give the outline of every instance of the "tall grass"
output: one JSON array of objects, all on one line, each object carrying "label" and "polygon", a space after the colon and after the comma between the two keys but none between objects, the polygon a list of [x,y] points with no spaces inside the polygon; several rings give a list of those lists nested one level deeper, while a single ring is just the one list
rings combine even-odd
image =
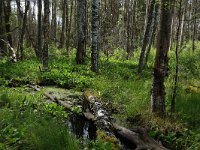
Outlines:
[{"label": "tall grass", "polygon": [[0,98],[0,104],[4,104],[0,108],[0,149],[11,149],[28,150],[26,149],[35,150],[44,150],[48,149],[53,150],[63,150],[67,149],[72,150],[78,150],[80,149],[78,140],[68,131],[64,121],[61,117],[57,116],[57,117],[52,116],[50,112],[46,112],[44,108],[46,104],[43,103],[41,94],[39,92],[38,94],[25,92],[22,88],[9,89],[7,88],[0,88],[1,93]]}]

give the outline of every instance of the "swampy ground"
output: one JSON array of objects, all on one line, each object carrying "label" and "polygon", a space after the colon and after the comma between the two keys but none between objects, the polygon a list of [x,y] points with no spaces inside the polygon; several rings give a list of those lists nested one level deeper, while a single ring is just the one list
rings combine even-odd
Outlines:
[{"label": "swampy ground", "polygon": [[[72,101],[77,98],[81,98],[83,91],[88,90],[92,91],[105,105],[105,107],[111,110],[112,116],[116,122],[131,129],[133,126],[140,126],[146,128],[150,136],[161,142],[166,147],[170,149],[184,150],[185,149],[196,150],[200,149],[200,80],[200,44],[197,49],[193,54],[190,50],[191,46],[186,46],[180,54],[179,79],[175,113],[170,114],[170,102],[172,93],[175,64],[174,52],[172,50],[169,55],[170,59],[169,65],[170,71],[165,83],[166,87],[166,101],[167,113],[165,117],[159,117],[150,113],[150,92],[152,81],[152,69],[155,50],[153,49],[147,66],[140,79],[137,75],[137,68],[139,51],[135,52],[135,56],[128,61],[120,50],[116,50],[114,54],[108,59],[101,53],[100,73],[96,74],[90,71],[90,60],[89,57],[85,65],[76,65],[75,60],[75,50],[71,50],[70,58],[65,57],[62,51],[51,47],[50,53],[49,64],[50,70],[47,72],[41,72],[38,66],[41,66],[40,61],[27,52],[26,59],[16,63],[12,63],[6,59],[0,60],[0,149],[22,150],[33,149],[42,150],[46,149],[55,150],[61,150],[65,149],[74,150],[84,149],[107,150],[112,149],[112,144],[108,141],[106,141],[97,136],[94,140],[87,138],[87,134],[79,137],[72,129],[79,121],[70,122],[70,112],[65,111],[63,107],[51,102],[43,96],[45,90],[60,98],[70,97]],[[36,84],[41,86],[42,90],[37,92],[27,87],[28,84]],[[78,113],[82,111],[77,107],[72,108]]]}]

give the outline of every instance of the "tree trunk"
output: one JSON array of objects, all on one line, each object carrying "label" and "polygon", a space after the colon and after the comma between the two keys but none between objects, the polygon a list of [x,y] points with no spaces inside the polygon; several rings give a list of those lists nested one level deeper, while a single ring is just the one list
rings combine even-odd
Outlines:
[{"label": "tree trunk", "polygon": [[83,64],[85,63],[86,51],[85,47],[86,43],[86,10],[85,12],[86,6],[86,0],[77,0],[77,35],[78,43],[77,47],[76,60],[77,64]]},{"label": "tree trunk", "polygon": [[65,4],[66,8],[66,20],[65,33],[66,40],[65,41],[66,47],[65,45],[67,56],[68,56],[69,47],[68,43],[69,45],[68,41],[70,41],[67,39],[71,38],[69,36],[69,14],[68,1],[66,1],[66,6]]},{"label": "tree trunk", "polygon": [[54,41],[56,45],[56,41],[57,33],[56,35],[57,23],[57,2],[58,1],[54,0],[52,2],[52,15],[51,30],[51,38],[53,41],[53,43]]},{"label": "tree trunk", "polygon": [[4,12],[5,16],[5,20],[6,28],[7,39],[11,47],[13,46],[12,43],[12,39],[11,31],[10,27],[11,29],[10,25],[11,27],[10,22],[11,8],[11,3],[10,5],[11,1],[12,0],[7,0],[3,3],[5,3]]},{"label": "tree trunk", "polygon": [[91,52],[92,50],[91,57],[91,63],[92,65],[91,70],[95,72],[98,72],[99,70],[99,22],[100,24],[99,17],[99,13],[100,1],[98,0],[93,0],[92,5],[92,47]]},{"label": "tree trunk", "polygon": [[185,19],[187,12],[187,10],[188,0],[185,0],[184,2],[184,6],[182,15],[181,24],[180,31],[179,42],[181,48],[183,44],[183,32],[185,25]]},{"label": "tree trunk", "polygon": [[67,57],[69,53],[70,42],[71,36],[72,23],[73,9],[74,3],[75,2],[71,1],[70,10],[70,14],[68,24],[68,29],[67,33],[68,31],[67,35],[68,35],[66,43]]},{"label": "tree trunk", "polygon": [[[28,0],[26,1],[25,2],[25,10],[22,16],[23,16],[22,25],[20,31],[19,40],[17,50],[17,59],[19,60],[23,60],[24,56],[24,50],[23,46],[24,42],[24,37],[26,28],[27,20],[27,15],[30,5],[30,1]],[[20,1],[18,0],[15,1],[18,3],[18,9],[21,14],[22,11],[20,7],[21,7],[20,5]]]},{"label": "tree trunk", "polygon": [[[149,137],[145,129],[138,127],[132,130],[132,131],[124,127],[120,126],[116,124],[111,121],[110,115],[106,109],[104,107],[100,100],[89,92],[90,91],[85,91],[83,95],[83,111],[85,112],[84,114],[88,113],[88,114],[92,112],[93,115],[94,115],[93,119],[95,122],[96,126],[100,129],[110,134],[107,135],[114,137],[114,135],[118,138],[123,140],[126,141],[127,145],[129,145],[131,149],[140,150],[167,150],[166,148],[158,144],[153,138]],[[92,116],[92,115],[86,115],[88,116]]]},{"label": "tree trunk", "polygon": [[150,5],[148,16],[147,24],[146,27],[144,36],[143,43],[140,56],[138,68],[138,74],[141,75],[144,65],[144,57],[147,45],[149,41],[150,32],[152,24],[153,14],[155,4],[155,0],[151,0]]},{"label": "tree trunk", "polygon": [[61,2],[62,6],[62,27],[60,39],[60,43],[59,48],[63,48],[65,44],[65,36],[66,34],[65,33],[66,29],[65,31],[66,27],[66,10],[67,0],[62,0],[62,4]]},{"label": "tree trunk", "polygon": [[156,35],[156,32],[158,23],[159,9],[159,5],[160,4],[156,3],[154,15],[154,20],[153,27],[150,39],[148,48],[147,49],[145,60],[144,64],[144,68],[147,64],[151,48]]},{"label": "tree trunk", "polygon": [[[5,26],[4,19],[4,6],[3,1],[0,1],[0,39],[1,39],[5,40],[5,27],[4,24]],[[7,50],[3,41],[1,40],[0,41],[0,53],[4,53],[1,55],[3,55],[7,54]]]},{"label": "tree trunk", "polygon": [[41,59],[42,55],[42,33],[41,35],[42,31],[42,0],[38,0],[37,4],[38,2],[38,23],[37,28],[38,26],[37,35],[37,41],[38,39],[37,43],[37,47],[36,56]]},{"label": "tree trunk", "polygon": [[197,19],[196,14],[197,16],[196,12],[197,14],[197,8],[195,7],[199,6],[196,4],[198,4],[197,0],[196,0],[192,2],[193,8],[193,28],[192,43],[192,48],[193,52],[194,52],[196,48],[195,44],[196,38],[196,32],[197,28],[196,30],[197,26],[196,28],[197,24],[196,26],[197,22]]},{"label": "tree trunk", "polygon": [[47,71],[48,69],[48,51],[49,35],[49,16],[50,12],[49,7],[49,0],[44,0],[44,12],[43,27],[43,33],[44,39],[42,53],[42,57],[43,71]]},{"label": "tree trunk", "polygon": [[171,7],[172,1],[170,0],[162,0],[161,3],[161,9],[160,24],[159,33],[157,41],[157,47],[156,56],[154,64],[153,82],[152,85],[151,104],[151,112],[157,113],[160,114],[164,114],[165,112],[165,88],[164,83],[166,75],[167,77],[168,67],[168,56],[167,56],[169,48],[170,41],[170,37],[171,21],[172,21],[171,14]]},{"label": "tree trunk", "polygon": [[172,97],[171,104],[171,112],[173,113],[175,110],[175,102],[177,93],[178,83],[178,79],[179,63],[179,57],[178,53],[181,42],[180,44],[180,36],[181,22],[182,24],[181,17],[182,19],[181,14],[182,4],[182,0],[180,0],[179,3],[178,19],[177,31],[176,36],[176,48],[175,53],[176,63],[174,81],[174,85]]}]

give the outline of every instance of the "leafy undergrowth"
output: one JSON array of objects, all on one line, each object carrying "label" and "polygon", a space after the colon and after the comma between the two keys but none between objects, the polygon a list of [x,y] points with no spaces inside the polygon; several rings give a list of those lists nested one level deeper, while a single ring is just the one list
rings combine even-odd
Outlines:
[{"label": "leafy undergrowth", "polygon": [[54,104],[48,104],[41,101],[42,99],[41,93],[36,94],[28,92],[24,92],[24,89],[20,88],[11,89],[5,88],[0,88],[1,93],[0,98],[0,149],[5,150],[5,149],[22,150],[28,150],[26,149],[35,150],[43,150],[45,149],[56,150],[54,149],[61,150],[64,148],[69,149],[79,150],[80,149],[78,140],[75,139],[74,136],[69,133],[66,127],[64,122],[67,115],[63,108]]},{"label": "leafy undergrowth", "polygon": [[[198,90],[188,90],[188,87],[200,87],[200,62],[199,64],[200,56],[199,45],[198,43],[196,53],[191,53],[191,48],[188,44],[183,48],[180,54],[179,79],[178,92],[176,104],[176,113],[172,115],[168,115],[164,118],[157,117],[149,113],[150,99],[150,92],[152,80],[152,71],[155,53],[155,49],[152,49],[148,64],[141,78],[136,75],[139,53],[137,52],[132,60],[127,60],[123,59],[124,53],[119,50],[108,59],[102,54],[100,65],[101,67],[100,73],[96,74],[90,71],[89,59],[85,65],[76,65],[74,59],[74,50],[68,59],[62,55],[54,53],[49,59],[50,60],[49,65],[50,71],[46,72],[41,72],[39,68],[41,65],[37,59],[31,58],[15,64],[8,62],[0,62],[0,85],[7,86],[20,86],[26,84],[55,85],[63,88],[72,89],[83,91],[88,88],[93,90],[96,94],[104,100],[108,107],[114,107],[113,113],[115,113],[115,117],[120,121],[129,120],[132,125],[137,123],[149,129],[149,134],[153,137],[163,142],[163,144],[171,149],[200,149],[199,141],[200,139],[199,133],[200,129],[199,127],[200,119],[199,115],[200,107],[200,102]],[[172,50],[169,54],[170,59],[169,64],[170,72],[165,84],[166,86],[166,106],[169,113],[175,67],[174,51]]]}]

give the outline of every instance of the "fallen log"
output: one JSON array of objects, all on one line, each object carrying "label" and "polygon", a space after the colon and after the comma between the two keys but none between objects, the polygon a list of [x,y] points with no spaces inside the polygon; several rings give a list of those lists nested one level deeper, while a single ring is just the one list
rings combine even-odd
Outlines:
[{"label": "fallen log", "polygon": [[[54,102],[60,105],[69,110],[73,109],[72,108],[72,105],[65,101],[60,100],[56,97],[46,92],[44,92],[43,95],[49,99],[53,102]],[[36,91],[40,91],[42,90],[38,87],[40,86],[34,85],[29,85],[27,86],[35,90]]]},{"label": "fallen log", "polygon": [[9,54],[6,53],[7,56],[10,57],[13,62],[17,62],[17,58],[15,52],[14,53],[14,49],[15,48],[11,47],[10,43],[4,40],[5,39],[0,39],[3,43],[4,41],[4,45],[5,43],[8,50],[9,50]]},{"label": "fallen log", "polygon": [[84,106],[83,107],[85,111],[91,111],[94,115],[96,125],[97,123],[98,128],[100,128],[106,131],[108,131],[112,134],[113,134],[129,143],[131,147],[137,150],[168,150],[153,139],[154,138],[149,137],[145,129],[141,128],[135,128],[134,131],[132,131],[124,127],[120,126],[116,124],[111,121],[112,120],[109,115],[105,108],[104,108],[102,103],[100,102],[98,98],[92,95],[89,91],[85,91],[83,95],[84,99],[84,103],[83,101]]},{"label": "fallen log", "polygon": [[[68,102],[60,100],[55,96],[52,95],[46,92],[43,92],[43,95],[53,102],[57,103],[57,104],[62,106],[66,109],[73,112],[72,107],[73,109],[73,105]],[[83,116],[88,120],[94,121],[94,115],[90,112],[83,112],[82,114],[78,114],[78,115],[82,115]],[[34,90],[39,92],[40,91],[41,91],[40,87],[37,85],[27,85],[28,87],[34,89]]]},{"label": "fallen log", "polygon": [[[135,130],[130,130],[126,128],[116,124],[112,122],[112,120],[109,114],[105,108],[104,109],[103,105],[98,98],[93,95],[88,91],[87,91],[83,93],[83,113],[78,115],[83,115],[86,119],[94,121],[98,129],[105,131],[107,133],[108,137],[117,139],[117,138],[121,139],[130,145],[130,147],[135,149],[136,150],[166,150],[168,149],[164,147],[154,140],[153,138],[149,137],[145,129],[139,127],[134,129]],[[42,93],[52,101],[62,106],[71,111],[72,111],[72,108],[74,106],[64,101],[62,101],[57,98],[46,92]],[[28,87],[32,88],[37,91],[41,91],[39,87],[37,86],[28,85]]]}]

